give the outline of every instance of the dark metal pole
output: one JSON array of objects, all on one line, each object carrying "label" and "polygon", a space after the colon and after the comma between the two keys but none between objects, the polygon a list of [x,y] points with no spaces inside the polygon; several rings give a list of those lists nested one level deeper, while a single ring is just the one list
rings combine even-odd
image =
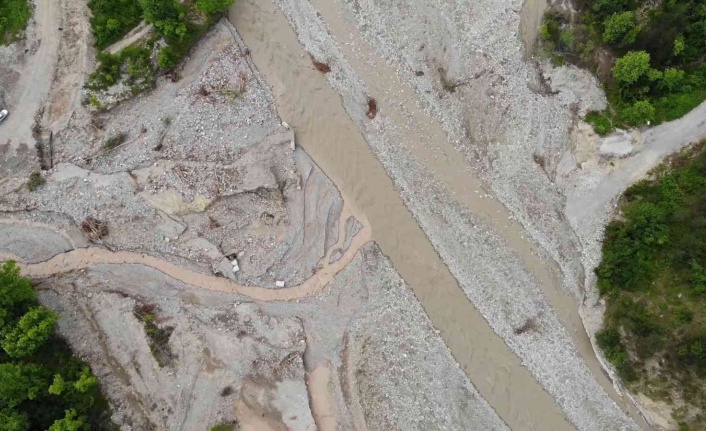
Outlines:
[{"label": "dark metal pole", "polygon": [[54,131],[50,132],[49,148],[50,150],[50,169],[53,169],[53,132]]}]

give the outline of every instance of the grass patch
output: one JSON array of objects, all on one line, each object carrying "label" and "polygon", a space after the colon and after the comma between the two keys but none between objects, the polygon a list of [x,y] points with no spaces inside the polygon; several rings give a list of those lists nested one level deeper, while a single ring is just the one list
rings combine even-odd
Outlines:
[{"label": "grass patch", "polygon": [[30,8],[28,0],[0,0],[0,45],[11,43],[19,39],[22,33],[26,27],[31,14]]},{"label": "grass patch", "polygon": [[[706,140],[694,147],[674,156],[651,173],[651,177],[632,186],[624,193],[620,206],[621,217],[607,225],[603,247],[603,259],[597,269],[598,287],[607,304],[603,330],[597,334],[598,345],[616,368],[622,380],[632,388],[668,402],[677,395],[695,408],[706,404]],[[697,419],[701,422],[686,422],[695,429],[704,429],[705,419]]]},{"label": "grass patch", "polygon": [[137,304],[134,310],[134,315],[142,322],[149,341],[150,350],[160,367],[169,366],[173,361],[175,357],[169,344],[169,339],[175,327],[170,326],[160,327],[155,320],[155,314],[156,306],[151,304]]},{"label": "grass patch", "polygon": [[126,34],[132,29],[138,25],[142,18],[142,10],[139,4],[138,0],[89,0],[88,5],[92,13],[90,23],[96,39],[96,47],[101,50],[120,40]]},{"label": "grass patch", "polygon": [[38,172],[33,172],[29,177],[28,181],[27,186],[30,192],[33,192],[46,183],[46,181],[42,175]]}]

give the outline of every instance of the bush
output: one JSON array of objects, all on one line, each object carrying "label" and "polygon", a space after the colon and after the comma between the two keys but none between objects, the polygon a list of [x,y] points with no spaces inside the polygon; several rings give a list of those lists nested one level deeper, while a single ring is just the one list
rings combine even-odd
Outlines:
[{"label": "bush", "polygon": [[621,110],[620,115],[623,120],[628,124],[632,126],[640,126],[645,124],[650,121],[654,121],[656,110],[649,101],[644,100],[636,102],[632,105]]},{"label": "bush", "polygon": [[168,46],[161,48],[158,54],[157,59],[157,63],[159,67],[166,69],[171,69],[177,65],[177,60],[175,55],[172,49]]},{"label": "bush", "polygon": [[236,429],[234,425],[230,423],[222,423],[212,427],[209,431],[233,431]]},{"label": "bush", "polygon": [[27,185],[30,192],[36,191],[37,189],[43,185],[46,181],[42,175],[38,172],[33,172],[29,177],[29,179]]},{"label": "bush", "polygon": [[111,150],[115,148],[124,143],[127,138],[127,133],[121,132],[107,139],[103,144],[103,150]]},{"label": "bush", "polygon": [[613,124],[610,118],[606,115],[602,113],[598,112],[590,112],[585,116],[585,121],[593,126],[595,132],[602,136],[606,135],[614,130]]}]

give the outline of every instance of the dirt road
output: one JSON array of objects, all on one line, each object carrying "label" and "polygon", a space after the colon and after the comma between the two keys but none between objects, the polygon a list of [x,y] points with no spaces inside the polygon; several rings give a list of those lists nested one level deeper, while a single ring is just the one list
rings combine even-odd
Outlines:
[{"label": "dirt road", "polygon": [[26,65],[16,88],[8,89],[9,95],[8,99],[10,115],[0,128],[0,143],[11,142],[11,148],[16,149],[20,143],[33,147],[32,128],[37,111],[47,97],[50,91],[57,61],[61,33],[62,17],[61,13],[62,1],[37,1],[34,16],[36,23],[33,36],[39,46],[35,53],[28,58]]}]

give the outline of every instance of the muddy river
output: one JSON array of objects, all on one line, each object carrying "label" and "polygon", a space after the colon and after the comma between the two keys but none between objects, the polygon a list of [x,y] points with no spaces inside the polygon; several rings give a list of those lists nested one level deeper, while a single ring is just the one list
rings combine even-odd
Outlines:
[{"label": "muddy river", "polygon": [[517,430],[568,430],[573,429],[555,403],[490,327],[466,297],[423,232],[405,206],[382,166],[372,153],[342,104],[340,97],[329,85],[324,75],[314,69],[307,53],[303,51],[286,19],[269,0],[239,0],[231,10],[230,19],[249,48],[255,64],[275,95],[279,116],[295,129],[298,143],[304,148],[335,183],[347,202],[364,215],[372,230],[372,236],[412,288],[457,360],[479,391],[511,428]]}]

